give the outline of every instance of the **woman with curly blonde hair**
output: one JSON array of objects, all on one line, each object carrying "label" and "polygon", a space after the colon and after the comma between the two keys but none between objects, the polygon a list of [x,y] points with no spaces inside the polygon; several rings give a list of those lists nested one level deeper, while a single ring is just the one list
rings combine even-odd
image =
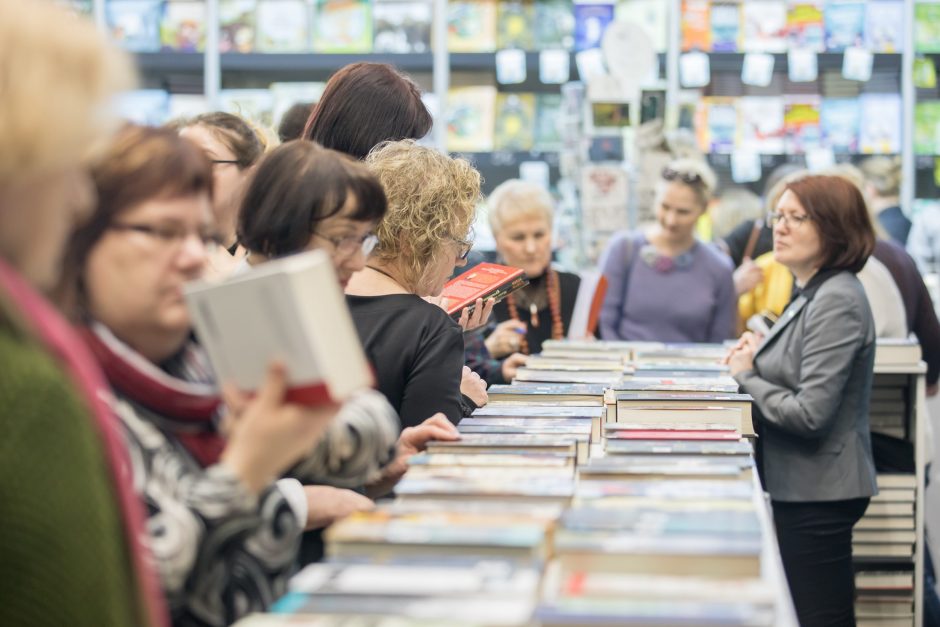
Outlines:
[{"label": "woman with curly blonde hair", "polygon": [[480,195],[480,174],[464,159],[455,159],[409,140],[381,144],[365,160],[384,186],[389,210],[377,228],[378,243],[365,269],[352,277],[346,291],[353,317],[367,353],[376,370],[378,386],[394,406],[407,427],[410,420],[440,412],[455,423],[465,411],[486,402],[483,385],[475,375],[469,375],[475,383],[468,398],[462,398],[461,389],[464,344],[461,327],[439,307],[426,301],[424,297],[439,295],[455,268],[464,266],[471,246],[470,233]]}]

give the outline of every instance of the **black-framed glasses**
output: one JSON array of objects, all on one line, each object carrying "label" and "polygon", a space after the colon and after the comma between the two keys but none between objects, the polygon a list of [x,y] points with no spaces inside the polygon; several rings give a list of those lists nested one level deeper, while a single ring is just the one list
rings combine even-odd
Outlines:
[{"label": "black-framed glasses", "polygon": [[169,248],[178,249],[188,237],[195,236],[207,251],[211,252],[223,245],[222,236],[214,231],[193,231],[178,225],[152,225],[133,223],[118,223],[109,224],[108,229],[123,232],[131,232],[143,234]]},{"label": "black-framed glasses", "polygon": [[789,215],[779,212],[773,212],[768,214],[767,221],[770,225],[775,227],[778,223],[782,222],[787,226],[796,229],[800,228],[805,223],[812,218],[808,215]]},{"label": "black-framed glasses", "polygon": [[210,159],[210,161],[213,165],[222,164],[239,164],[238,160]]},{"label": "black-framed glasses", "polygon": [[667,166],[662,171],[661,175],[664,180],[669,181],[680,181],[688,185],[701,185],[705,183],[701,175],[695,172],[682,171],[671,168]]},{"label": "black-framed glasses", "polygon": [[372,233],[368,233],[364,235],[353,235],[342,237],[333,237],[327,236],[314,232],[314,235],[331,243],[337,252],[345,256],[349,256],[354,254],[360,250],[365,256],[369,255],[378,243],[378,237]]}]

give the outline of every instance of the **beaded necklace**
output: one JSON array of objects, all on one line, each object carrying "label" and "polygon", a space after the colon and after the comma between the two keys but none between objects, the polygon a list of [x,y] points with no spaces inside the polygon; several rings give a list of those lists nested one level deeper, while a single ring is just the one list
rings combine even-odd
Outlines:
[{"label": "beaded necklace", "polygon": [[[564,335],[560,309],[560,290],[557,273],[549,267],[546,272],[546,289],[552,324],[552,339],[563,339]],[[515,320],[521,320],[514,295],[510,294],[506,300],[510,317]],[[537,328],[539,324],[538,319],[538,307],[534,301],[529,305],[530,321],[531,328]],[[521,336],[519,350],[523,354],[529,354],[529,348],[526,336]]]}]

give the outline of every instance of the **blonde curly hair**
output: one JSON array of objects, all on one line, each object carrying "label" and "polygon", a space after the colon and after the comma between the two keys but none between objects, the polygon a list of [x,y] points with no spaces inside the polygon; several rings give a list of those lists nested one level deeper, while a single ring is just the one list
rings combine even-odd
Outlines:
[{"label": "blonde curly hair", "polygon": [[366,157],[366,162],[381,182],[388,199],[388,212],[375,231],[379,241],[371,256],[379,262],[393,265],[400,271],[408,289],[421,295],[426,289],[428,272],[440,254],[453,254],[445,246],[453,241],[466,244],[480,199],[481,176],[466,159],[450,157],[434,149],[417,144],[413,139],[381,143]]}]

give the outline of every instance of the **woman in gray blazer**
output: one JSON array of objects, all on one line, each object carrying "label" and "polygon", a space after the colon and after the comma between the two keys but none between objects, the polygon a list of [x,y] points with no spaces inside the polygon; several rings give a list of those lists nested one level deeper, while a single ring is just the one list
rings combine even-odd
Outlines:
[{"label": "woman in gray blazer", "polygon": [[732,373],[744,391],[754,397],[759,438],[758,461],[764,487],[771,494],[778,544],[801,625],[854,625],[852,551],[852,529],[877,491],[868,416],[875,347],[875,334],[872,316],[864,290],[855,275],[863,266],[874,248],[874,233],[863,198],[855,185],[834,176],[806,176],[785,182],[772,216],[775,259],[793,271],[799,291],[765,338],[747,332],[726,357]]}]

